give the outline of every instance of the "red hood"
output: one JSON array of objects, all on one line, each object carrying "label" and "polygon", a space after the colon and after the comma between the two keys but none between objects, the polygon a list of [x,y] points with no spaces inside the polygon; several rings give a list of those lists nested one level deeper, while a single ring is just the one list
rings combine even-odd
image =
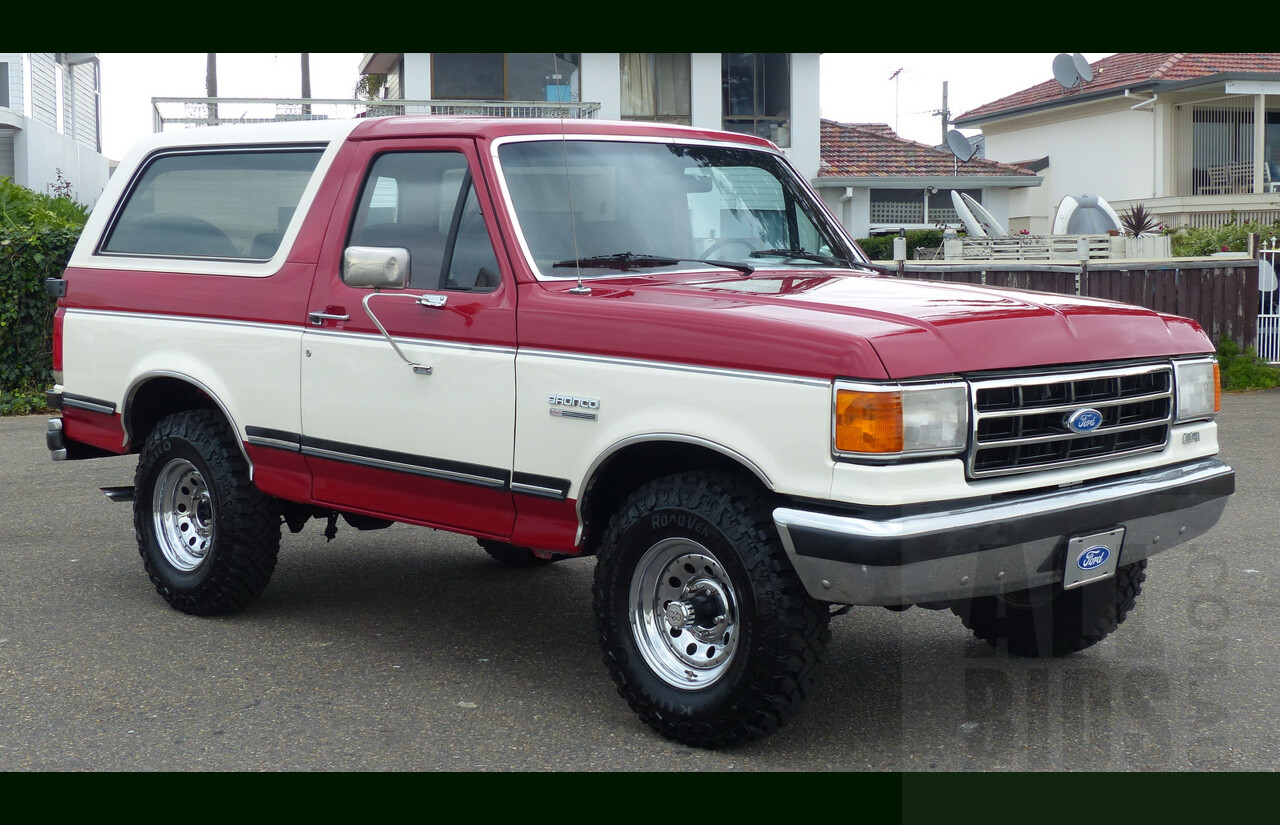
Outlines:
[{"label": "red hood", "polygon": [[580,330],[574,340],[601,354],[830,377],[901,378],[999,369],[1210,352],[1212,344],[1193,321],[1115,302],[1046,293],[867,275],[759,271],[752,276],[666,276],[590,281],[591,296],[571,296],[564,291],[570,284],[549,286],[546,304],[536,298],[522,305],[521,344],[539,347],[541,323],[525,325],[553,307],[559,320]]}]

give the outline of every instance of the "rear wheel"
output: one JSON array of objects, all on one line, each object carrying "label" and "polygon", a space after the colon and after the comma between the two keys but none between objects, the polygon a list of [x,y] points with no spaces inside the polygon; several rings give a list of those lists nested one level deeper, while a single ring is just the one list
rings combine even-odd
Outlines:
[{"label": "rear wheel", "polygon": [[281,514],[275,501],[257,490],[249,479],[248,467],[235,439],[222,418],[212,411],[187,411],[160,420],[143,445],[135,477],[134,517],[135,531],[145,570],[157,591],[173,608],[195,615],[227,614],[254,601],[264,591],[276,564],[280,539]]},{"label": "rear wheel", "polygon": [[976,598],[953,606],[952,610],[977,637],[998,649],[1006,649],[1010,655],[1029,657],[1048,657],[1068,655],[1096,644],[1116,629],[1132,609],[1141,590],[1147,562],[1143,560],[1120,567],[1112,577],[1066,591],[1058,584],[1005,594]]},{"label": "rear wheel", "polygon": [[621,695],[643,720],[665,736],[693,746],[710,747],[733,745],[767,736],[793,716],[807,699],[829,635],[827,608],[808,597],[779,544],[765,500],[756,490],[730,477],[707,473],[688,473],[655,481],[632,493],[612,519],[598,553],[594,592],[597,628],[604,659]]}]

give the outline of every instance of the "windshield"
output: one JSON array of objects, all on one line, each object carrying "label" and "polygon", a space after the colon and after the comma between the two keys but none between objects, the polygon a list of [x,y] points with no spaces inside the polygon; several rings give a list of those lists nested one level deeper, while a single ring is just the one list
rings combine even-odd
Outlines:
[{"label": "windshield", "polygon": [[514,141],[500,146],[499,161],[521,233],[540,274],[549,277],[602,276],[641,269],[725,267],[748,273],[755,267],[849,267],[859,259],[830,227],[812,197],[772,153],[722,146],[595,140]]}]

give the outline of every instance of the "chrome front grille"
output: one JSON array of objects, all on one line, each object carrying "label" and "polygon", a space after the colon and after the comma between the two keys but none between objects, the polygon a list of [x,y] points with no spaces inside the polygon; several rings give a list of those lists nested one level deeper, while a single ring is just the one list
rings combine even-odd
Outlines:
[{"label": "chrome front grille", "polygon": [[[1171,367],[1167,363],[1123,368],[1094,370],[1057,374],[1023,375],[971,382],[973,429],[967,459],[968,474],[974,478],[1021,473],[1106,460],[1114,457],[1162,449],[1167,442],[1172,417],[1174,392]],[[1101,425],[1089,432],[1074,432],[1067,424],[1068,417],[1080,410],[1094,410],[1101,414]]]}]

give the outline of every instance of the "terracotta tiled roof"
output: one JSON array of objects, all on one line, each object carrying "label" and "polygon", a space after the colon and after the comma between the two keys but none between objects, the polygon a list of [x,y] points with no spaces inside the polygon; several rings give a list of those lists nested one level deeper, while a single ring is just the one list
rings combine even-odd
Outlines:
[{"label": "terracotta tiled roof", "polygon": [[989,176],[1032,176],[1036,173],[1020,167],[976,157],[957,166],[955,156],[947,150],[901,138],[885,124],[847,124],[823,119],[821,126],[821,161],[818,177]]},{"label": "terracotta tiled roof", "polygon": [[[1071,102],[1075,98],[1109,92],[1120,94],[1126,88],[1149,88],[1154,85],[1192,81],[1217,75],[1245,76],[1250,75],[1280,76],[1280,53],[1129,53],[1113,55],[1090,64],[1093,76],[1091,81],[1066,90],[1052,77],[1037,85],[966,112],[954,120],[958,124],[1028,107]],[[1051,75],[1051,67],[1046,65],[1046,73]]]}]

